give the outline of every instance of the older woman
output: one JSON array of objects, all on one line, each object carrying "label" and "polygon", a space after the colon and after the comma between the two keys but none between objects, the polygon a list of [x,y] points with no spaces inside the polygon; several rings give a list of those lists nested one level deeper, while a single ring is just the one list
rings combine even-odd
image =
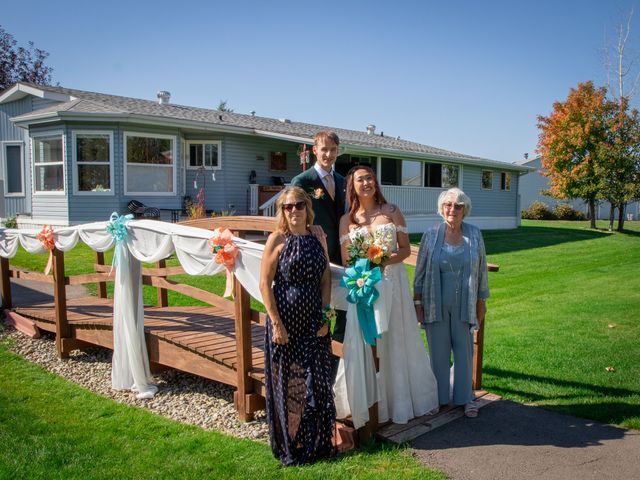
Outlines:
[{"label": "older woman", "polygon": [[309,226],[313,221],[311,202],[305,191],[298,187],[287,187],[277,202],[278,229],[269,236],[264,249],[260,278],[260,289],[267,312],[267,321],[265,337],[265,368],[266,408],[273,454],[285,465],[305,464],[333,454],[332,438],[335,422],[335,408],[333,399],[328,320],[333,312],[329,307],[331,292],[331,282],[326,241],[310,233]]},{"label": "older woman", "polygon": [[478,228],[462,221],[471,212],[471,201],[463,191],[457,188],[452,188],[440,194],[438,201],[438,213],[443,217],[444,222],[431,228],[423,235],[416,265],[414,284],[414,301],[417,317],[421,319],[426,329],[432,367],[438,383],[438,395],[440,406],[449,404],[450,370],[451,351],[453,351],[454,369],[453,405],[465,405],[465,416],[476,417],[478,412],[472,388],[473,333],[484,320],[486,309],[485,301],[489,295],[485,249],[481,232]]}]

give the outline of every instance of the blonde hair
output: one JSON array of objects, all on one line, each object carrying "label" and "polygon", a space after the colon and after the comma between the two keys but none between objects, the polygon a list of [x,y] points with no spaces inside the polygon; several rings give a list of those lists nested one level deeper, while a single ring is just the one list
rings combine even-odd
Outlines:
[{"label": "blonde hair", "polygon": [[463,218],[469,215],[471,211],[471,200],[460,188],[454,187],[442,192],[441,193],[438,198],[437,206],[439,215],[445,218],[443,211],[442,206],[445,201],[446,197],[453,197],[455,203],[464,203]]},{"label": "blonde hair", "polygon": [[310,197],[302,188],[295,186],[289,186],[284,189],[276,202],[276,208],[277,230],[283,233],[290,233],[288,221],[283,212],[283,206],[285,202],[285,198],[290,195],[294,196],[296,202],[303,201],[305,202],[306,219],[307,226],[313,224],[314,218],[314,214]]}]

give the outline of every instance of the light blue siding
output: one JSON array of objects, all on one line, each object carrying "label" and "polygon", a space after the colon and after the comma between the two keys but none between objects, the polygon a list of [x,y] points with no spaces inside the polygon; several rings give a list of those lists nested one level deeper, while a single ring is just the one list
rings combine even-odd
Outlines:
[{"label": "light blue siding", "polygon": [[[255,170],[257,177],[257,183],[261,185],[273,185],[273,176],[282,177],[288,182],[301,171],[297,150],[297,145],[289,142],[242,135],[224,134],[226,135],[187,136],[185,140],[221,140],[221,169],[215,171],[216,182],[211,180],[211,170],[207,169],[204,174],[206,210],[229,210],[231,204],[237,215],[249,214],[249,177],[251,170]],[[287,166],[287,171],[276,171],[270,170],[270,164],[271,152],[286,152]],[[192,169],[186,169],[185,191],[194,201],[197,191],[192,184],[199,171]],[[198,189],[202,186],[201,181],[203,175],[198,175]]]},{"label": "light blue siding", "polygon": [[[519,180],[518,173],[513,171],[491,168],[484,168],[465,165],[463,168],[463,180],[461,188],[470,198],[472,202],[472,211],[471,216],[488,217],[518,217],[519,213],[517,207],[518,183]],[[493,171],[493,187],[491,190],[483,189],[481,184],[483,171]],[[501,190],[501,172],[510,173],[511,177],[510,190]]]},{"label": "light blue siding", "polygon": [[[62,124],[43,128],[31,128],[28,134],[32,137],[37,136],[57,135],[62,133],[63,139],[65,186],[65,195],[44,193],[34,193],[32,197],[32,218],[35,220],[40,220],[44,223],[49,222],[69,223],[68,212],[69,172],[70,145],[67,140],[66,129]],[[30,165],[34,164],[29,153]]]},{"label": "light blue siding", "polygon": [[[2,145],[2,150],[0,154],[1,167],[0,168],[0,176],[6,185],[5,172],[4,144],[1,142],[21,142],[22,146],[24,179],[25,195],[20,197],[5,197],[5,217],[12,217],[20,213],[27,213],[31,211],[31,192],[30,157],[28,137],[28,131],[17,127],[9,120],[13,117],[23,114],[28,113],[32,111],[32,101],[31,97],[26,97],[20,100],[0,105],[0,145]],[[0,194],[4,195],[4,190]]]}]

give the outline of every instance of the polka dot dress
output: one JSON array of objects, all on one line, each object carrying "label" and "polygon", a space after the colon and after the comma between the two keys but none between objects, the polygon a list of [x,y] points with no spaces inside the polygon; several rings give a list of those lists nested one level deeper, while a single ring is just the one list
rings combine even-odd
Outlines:
[{"label": "polka dot dress", "polygon": [[288,235],[278,261],[273,289],[278,311],[288,335],[289,342],[283,345],[273,344],[271,319],[267,317],[265,356],[266,407],[273,455],[285,465],[293,465],[309,463],[321,458],[327,458],[333,454],[332,438],[335,422],[335,410],[332,391],[330,351],[330,337],[316,337],[322,321],[322,305],[320,281],[327,262],[319,241],[311,235]]}]

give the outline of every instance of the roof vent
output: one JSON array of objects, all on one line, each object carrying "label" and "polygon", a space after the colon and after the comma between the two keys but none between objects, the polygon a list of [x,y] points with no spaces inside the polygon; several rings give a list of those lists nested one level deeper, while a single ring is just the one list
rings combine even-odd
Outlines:
[{"label": "roof vent", "polygon": [[291,122],[291,120],[287,118],[281,118],[278,120],[282,123],[286,124],[290,124]]},{"label": "roof vent", "polygon": [[368,135],[372,135],[375,134],[375,130],[376,126],[372,124],[368,124],[366,128],[366,131]]},{"label": "roof vent", "polygon": [[167,91],[162,90],[157,92],[158,103],[161,104],[169,104],[171,95],[169,91]]}]

